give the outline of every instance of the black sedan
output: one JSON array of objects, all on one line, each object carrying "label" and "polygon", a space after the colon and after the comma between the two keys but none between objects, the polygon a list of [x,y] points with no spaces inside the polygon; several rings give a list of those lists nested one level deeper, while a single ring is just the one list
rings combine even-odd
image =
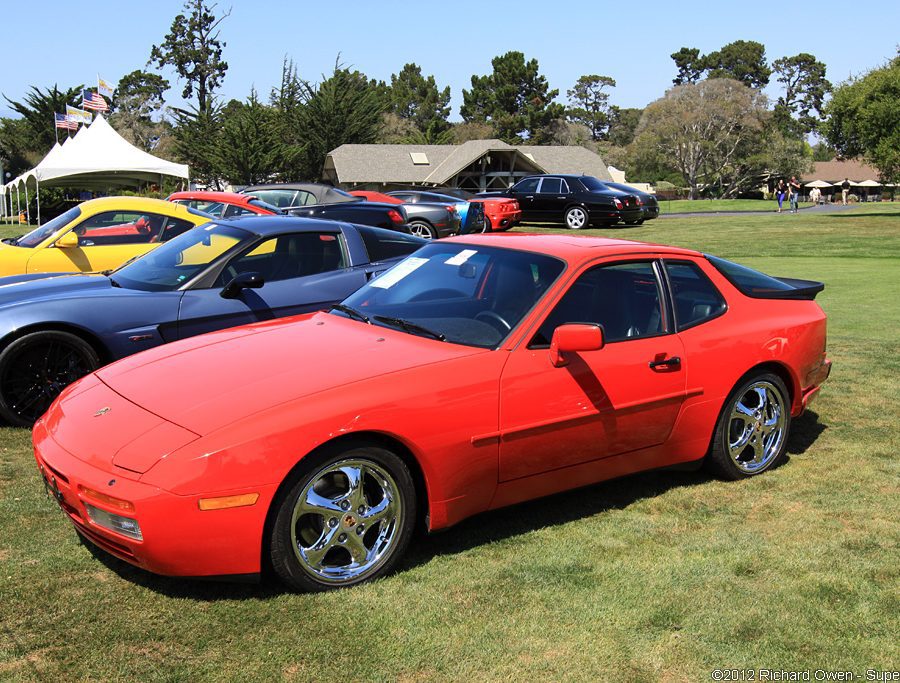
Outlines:
[{"label": "black sedan", "polygon": [[526,177],[504,192],[479,194],[478,196],[504,196],[516,199],[521,209],[523,222],[541,222],[562,224],[571,229],[583,229],[591,226],[608,227],[620,222],[636,222],[642,218],[642,211],[636,195],[611,188],[605,183],[592,176],[564,175],[536,175]]},{"label": "black sedan", "polygon": [[658,217],[660,211],[657,197],[653,194],[641,191],[628,185],[612,182],[604,182],[605,185],[613,189],[632,194],[638,197],[642,212],[641,218],[635,221],[626,221],[630,225],[637,225],[641,224],[646,220],[651,220]]}]

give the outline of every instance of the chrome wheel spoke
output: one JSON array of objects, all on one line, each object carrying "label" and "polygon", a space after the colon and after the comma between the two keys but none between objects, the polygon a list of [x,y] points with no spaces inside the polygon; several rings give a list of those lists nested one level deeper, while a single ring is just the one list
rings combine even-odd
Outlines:
[{"label": "chrome wheel spoke", "polygon": [[766,381],[759,381],[749,386],[744,393],[735,400],[730,413],[730,428],[728,438],[729,453],[734,464],[744,472],[750,474],[758,472],[769,466],[781,450],[786,435],[785,426],[785,409],[784,398],[776,386]]},{"label": "chrome wheel spoke", "polygon": [[305,548],[301,546],[298,548],[300,553],[308,564],[313,567],[320,568],[327,554],[337,543],[337,538],[341,532],[339,526],[332,528],[326,526],[321,536],[312,546]]},{"label": "chrome wheel spoke", "polygon": [[368,509],[366,513],[363,517],[368,525],[372,526],[377,523],[385,521],[390,522],[394,514],[394,502],[386,496],[380,502]]},{"label": "chrome wheel spoke", "polygon": [[363,487],[365,473],[364,469],[360,467],[354,467],[346,466],[339,469],[347,478],[347,492],[342,496],[343,500],[349,502],[349,506],[344,508],[355,510],[365,504],[364,485]]},{"label": "chrome wheel spoke", "polygon": [[323,496],[319,494],[311,488],[306,494],[303,501],[298,506],[300,514],[316,514],[327,518],[335,515],[339,515],[343,512],[338,501]]},{"label": "chrome wheel spoke", "polygon": [[368,560],[370,552],[364,543],[364,536],[353,530],[348,533],[345,546],[354,564],[364,566]]}]

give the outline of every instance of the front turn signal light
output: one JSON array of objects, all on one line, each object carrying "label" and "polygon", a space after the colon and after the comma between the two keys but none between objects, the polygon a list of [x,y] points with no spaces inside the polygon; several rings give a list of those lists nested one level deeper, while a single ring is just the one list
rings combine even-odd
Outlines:
[{"label": "front turn signal light", "polygon": [[238,495],[212,498],[202,498],[198,500],[199,509],[203,511],[216,510],[240,507],[255,505],[259,497],[258,492]]},{"label": "front turn signal light", "polygon": [[78,491],[84,496],[92,499],[97,502],[103,503],[109,506],[123,511],[134,512],[135,508],[132,502],[114,497],[79,484]]}]

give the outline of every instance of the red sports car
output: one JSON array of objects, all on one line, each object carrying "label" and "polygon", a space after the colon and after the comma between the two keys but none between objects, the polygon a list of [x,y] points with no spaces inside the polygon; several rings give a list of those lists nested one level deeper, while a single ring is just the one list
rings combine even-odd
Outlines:
[{"label": "red sports car", "polygon": [[251,195],[216,191],[184,191],[174,193],[167,197],[167,201],[179,203],[204,212],[219,218],[225,218],[246,215],[269,215],[285,213],[280,209]]},{"label": "red sports car", "polygon": [[814,299],[822,283],[771,277],[731,262],[684,249],[612,239],[504,234],[468,236],[433,242],[371,281],[332,310],[211,333],[144,352],[101,369],[65,390],[34,428],[35,457],[47,486],[80,534],[111,554],[156,573],[182,576],[253,575],[269,565],[292,589],[321,590],[355,584],[388,572],[406,548],[418,521],[436,531],[477,513],[643,470],[705,462],[724,478],[738,479],[765,472],[783,460],[791,422],[810,403],[831,370],[826,354],[826,317]]}]

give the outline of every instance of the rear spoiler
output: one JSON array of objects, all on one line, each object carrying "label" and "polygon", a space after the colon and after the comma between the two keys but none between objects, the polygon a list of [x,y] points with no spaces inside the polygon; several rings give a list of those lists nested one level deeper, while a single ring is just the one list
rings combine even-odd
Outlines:
[{"label": "rear spoiler", "polygon": [[771,299],[814,300],[819,292],[823,291],[825,287],[824,283],[816,281],[781,277],[775,277],[778,281],[790,287],[790,289],[754,289],[749,295],[755,298]]}]

